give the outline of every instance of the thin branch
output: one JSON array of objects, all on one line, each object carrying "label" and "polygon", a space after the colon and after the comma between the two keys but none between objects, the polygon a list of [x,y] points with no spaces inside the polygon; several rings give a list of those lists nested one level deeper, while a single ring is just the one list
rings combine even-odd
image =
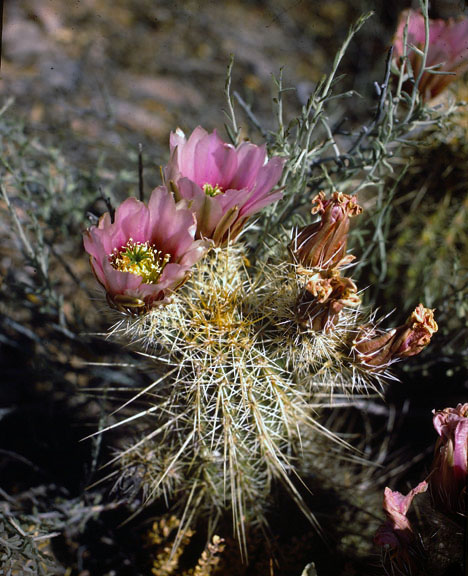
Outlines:
[{"label": "thin branch", "polygon": [[139,197],[140,201],[144,202],[144,191],[143,168],[143,147],[141,143],[139,143],[138,146],[138,170],[139,192]]},{"label": "thin branch", "polygon": [[227,103],[228,109],[227,115],[230,121],[231,126],[226,125],[226,129],[231,140],[233,144],[237,145],[239,141],[239,135],[240,131],[237,124],[233,103],[233,99],[231,93],[232,76],[232,72],[234,61],[234,56],[231,54],[229,63],[227,69],[227,73],[224,92]]},{"label": "thin branch", "polygon": [[379,99],[375,115],[373,120],[368,127],[364,126],[355,142],[352,145],[348,151],[350,155],[358,149],[362,141],[365,137],[370,135],[381,120],[387,99],[388,87],[390,78],[393,52],[393,46],[391,46],[387,54],[385,69],[384,81],[378,86],[379,94]]},{"label": "thin branch", "polygon": [[99,189],[99,194],[101,198],[104,202],[110,215],[111,221],[113,224],[114,220],[115,210],[113,207],[111,200],[109,196],[105,196],[103,190],[101,186],[99,186],[98,191]]},{"label": "thin branch", "polygon": [[234,95],[236,99],[247,116],[250,121],[255,127],[262,135],[264,139],[267,139],[268,135],[267,131],[261,126],[260,122],[257,118],[253,112],[251,107],[246,103],[237,91],[234,91]]}]

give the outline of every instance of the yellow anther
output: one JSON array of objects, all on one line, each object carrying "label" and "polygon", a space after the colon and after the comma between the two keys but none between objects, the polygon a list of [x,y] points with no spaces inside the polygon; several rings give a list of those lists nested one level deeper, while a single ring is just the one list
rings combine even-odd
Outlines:
[{"label": "yellow anther", "polygon": [[222,188],[218,185],[213,186],[207,183],[203,185],[203,190],[205,194],[209,196],[214,197],[224,192]]},{"label": "yellow anther", "polygon": [[165,267],[171,259],[171,255],[163,253],[147,242],[144,243],[136,242],[131,237],[125,245],[119,249],[115,248],[113,252],[108,258],[113,268],[122,272],[128,272],[140,276],[145,284],[156,284],[158,281]]}]

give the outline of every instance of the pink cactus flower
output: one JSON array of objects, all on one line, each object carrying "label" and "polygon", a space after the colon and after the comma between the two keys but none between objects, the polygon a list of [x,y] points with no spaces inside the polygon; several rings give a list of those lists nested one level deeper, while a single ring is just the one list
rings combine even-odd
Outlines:
[{"label": "pink cactus flower", "polygon": [[203,241],[194,241],[196,226],[196,219],[185,203],[177,203],[164,186],[160,186],[153,191],[147,205],[135,198],[128,198],[116,209],[114,222],[111,221],[110,213],[105,213],[100,219],[97,227],[92,227],[84,233],[84,247],[90,257],[90,262],[94,273],[99,283],[105,288],[108,302],[113,307],[123,312],[134,314],[146,313],[153,306],[167,301],[170,293],[187,279],[190,267],[204,255],[208,247],[208,243]]},{"label": "pink cactus flower", "polygon": [[439,411],[434,411],[433,424],[439,436],[436,446],[432,473],[430,477],[431,492],[436,506],[446,511],[456,513],[466,514],[465,504],[466,490],[468,475],[468,403],[458,404],[456,408],[449,408]]},{"label": "pink cactus flower", "polygon": [[428,486],[426,481],[423,481],[414,488],[405,496],[398,492],[385,487],[383,508],[387,518],[386,522],[378,529],[374,538],[375,543],[389,553],[387,560],[391,565],[393,569],[397,568],[402,574],[409,574],[420,573],[417,569],[418,560],[419,544],[412,527],[407,517],[408,511],[415,496],[426,491]]},{"label": "pink cactus flower", "polygon": [[[450,73],[452,74],[433,74],[425,71],[420,80],[418,89],[423,99],[428,101],[437,96],[453,81],[468,69],[468,17],[463,17],[457,20],[452,19],[446,20],[438,19],[429,21],[429,46],[426,63],[426,67],[438,66],[436,70]],[[424,16],[415,10],[406,10],[401,13],[394,39],[394,57],[398,63],[404,52],[404,30],[408,21],[407,42],[407,54],[415,79],[421,70],[422,56],[410,48],[412,44],[422,51],[426,45]]]},{"label": "pink cactus flower", "polygon": [[171,159],[165,170],[165,180],[173,188],[176,199],[187,199],[197,218],[197,237],[213,239],[217,245],[222,245],[235,238],[240,232],[248,218],[266,206],[283,197],[281,191],[272,191],[280,179],[285,159],[276,156],[266,162],[266,146],[257,146],[248,142],[241,143],[237,148],[224,142],[215,131],[210,134],[198,126],[187,140],[184,134],[178,130],[170,136]]}]

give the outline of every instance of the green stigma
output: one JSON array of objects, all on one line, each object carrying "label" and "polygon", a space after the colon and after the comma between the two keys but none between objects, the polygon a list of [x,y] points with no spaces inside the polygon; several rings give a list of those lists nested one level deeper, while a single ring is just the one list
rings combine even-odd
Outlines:
[{"label": "green stigma", "polygon": [[172,255],[163,253],[147,242],[144,243],[136,242],[131,237],[125,245],[119,249],[115,248],[113,252],[109,257],[109,261],[113,268],[119,271],[131,273],[140,276],[145,284],[156,284],[158,281],[165,267],[170,260]]},{"label": "green stigma", "polygon": [[207,183],[203,185],[203,191],[204,191],[206,195],[213,197],[223,193],[223,189],[218,185],[215,185],[214,187],[210,184]]}]

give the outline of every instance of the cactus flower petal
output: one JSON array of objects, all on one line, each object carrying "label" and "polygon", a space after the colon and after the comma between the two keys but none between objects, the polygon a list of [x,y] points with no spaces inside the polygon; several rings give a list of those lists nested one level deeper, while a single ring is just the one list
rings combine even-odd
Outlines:
[{"label": "cactus flower petal", "polygon": [[357,307],[360,303],[360,299],[357,293],[357,286],[351,279],[340,276],[336,269],[327,273],[321,272],[314,275],[308,282],[296,306],[296,312],[299,324],[305,328],[317,331],[332,332],[340,314],[344,307]]},{"label": "cactus flower petal", "polygon": [[416,573],[421,573],[417,566],[419,562],[418,555],[419,543],[407,515],[408,511],[415,496],[426,491],[428,486],[427,482],[423,481],[410,491],[406,496],[387,487],[385,488],[383,506],[387,519],[385,523],[380,526],[375,535],[374,542],[390,553],[388,557],[391,568],[391,573],[411,574]]},{"label": "cactus flower petal", "polygon": [[433,424],[439,436],[436,446],[432,473],[430,479],[431,491],[435,504],[441,509],[454,513],[466,513],[465,506],[465,498],[468,475],[468,403],[458,404],[456,408],[449,408],[439,411],[434,411]]}]

